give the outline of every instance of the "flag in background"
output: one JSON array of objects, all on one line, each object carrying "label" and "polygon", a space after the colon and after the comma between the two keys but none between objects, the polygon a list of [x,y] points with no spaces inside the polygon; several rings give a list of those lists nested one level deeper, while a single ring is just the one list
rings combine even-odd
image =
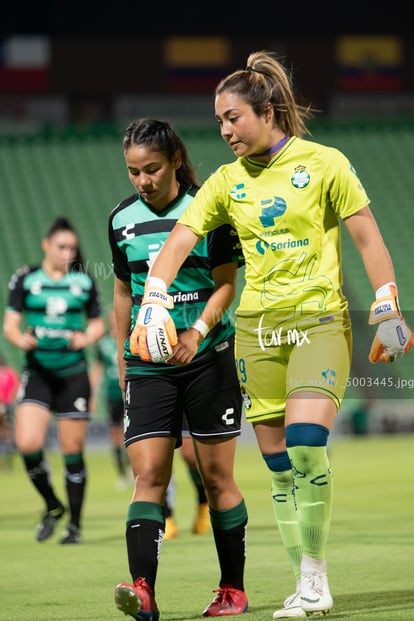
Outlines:
[{"label": "flag in background", "polygon": [[172,92],[211,93],[219,81],[227,73],[231,56],[230,43],[227,38],[218,36],[210,37],[197,37],[175,36],[166,39],[164,49],[164,56],[167,73],[167,88]]},{"label": "flag in background", "polygon": [[40,36],[26,36],[20,35],[0,38],[0,92],[7,93],[42,92],[46,90],[48,86],[48,73],[50,62],[50,42],[48,37]]},{"label": "flag in background", "polygon": [[402,43],[397,36],[352,36],[339,37],[336,43],[336,52],[338,68],[338,86],[341,90],[357,92],[387,92],[399,90],[401,86],[401,77],[400,73],[403,62],[403,48]]}]

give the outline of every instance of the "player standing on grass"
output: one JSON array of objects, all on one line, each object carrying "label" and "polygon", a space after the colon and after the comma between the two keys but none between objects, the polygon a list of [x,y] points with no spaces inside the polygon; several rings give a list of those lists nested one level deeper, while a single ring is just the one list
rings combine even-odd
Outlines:
[{"label": "player standing on grass", "polygon": [[36,538],[40,542],[47,540],[54,533],[56,521],[61,519],[67,509],[56,495],[51,481],[50,468],[44,453],[48,428],[54,412],[56,413],[59,442],[65,465],[65,479],[69,513],[68,529],[60,544],[81,544],[81,516],[87,479],[87,471],[84,459],[84,447],[89,416],[88,409],[90,390],[85,349],[103,336],[105,328],[100,312],[100,305],[94,281],[83,269],[77,235],[66,217],[59,217],[50,226],[42,242],[44,257],[41,266],[20,268],[9,281],[9,295],[4,317],[4,335],[11,343],[25,352],[25,362],[18,393],[15,414],[15,439],[27,472],[34,486],[45,502],[45,511],[37,528]]},{"label": "player standing on grass", "polygon": [[299,618],[327,613],[333,604],[327,580],[326,549],[332,509],[332,474],[327,453],[329,433],[344,394],[351,361],[351,326],[347,300],[343,294],[340,243],[340,222],[342,218],[359,252],[376,296],[368,322],[379,326],[370,353],[370,362],[391,361],[403,355],[412,346],[412,334],[400,314],[393,265],[369,206],[369,200],[349,160],[340,151],[300,138],[307,131],[305,122],[310,112],[296,103],[287,70],[268,52],[251,53],[246,67],[222,79],[215,92],[215,110],[222,136],[236,154],[238,160],[220,167],[204,184],[171,233],[152,266],[145,301],[138,318],[136,331],[142,356],[162,332],[167,337],[173,331],[165,293],[194,246],[218,225],[231,224],[238,233],[246,263],[245,285],[236,314],[236,359],[247,419],[253,424],[259,447],[272,476],[272,501],[282,540],[293,566],[297,589],[272,616],[276,618]]},{"label": "player standing on grass", "polygon": [[[115,276],[114,305],[116,317],[120,376],[125,378],[125,440],[136,483],[126,522],[126,541],[130,573],[134,584],[120,583],[115,590],[115,603],[120,610],[136,619],[158,621],[159,613],[155,598],[155,584],[165,524],[164,502],[167,486],[171,476],[175,448],[180,444],[183,413],[187,419],[190,433],[195,443],[198,466],[207,492],[211,522],[221,573],[217,596],[203,612],[204,616],[236,615],[246,611],[248,604],[244,587],[245,541],[248,517],[245,502],[233,476],[236,443],[241,429],[241,396],[234,362],[234,329],[228,310],[235,296],[238,265],[242,259],[237,236],[229,225],[219,228],[196,247],[175,280],[171,292],[175,302],[173,314],[178,333],[178,342],[167,366],[160,351],[167,342],[154,343],[155,350],[139,358],[135,326],[137,315],[147,300],[145,285],[151,263],[177,221],[196,195],[198,184],[184,144],[167,122],[143,118],[127,126],[123,142],[128,175],[137,192],[121,202],[110,214],[109,234]],[[173,307],[172,298],[156,288],[157,281],[151,281],[149,291],[164,298],[167,305]]]}]

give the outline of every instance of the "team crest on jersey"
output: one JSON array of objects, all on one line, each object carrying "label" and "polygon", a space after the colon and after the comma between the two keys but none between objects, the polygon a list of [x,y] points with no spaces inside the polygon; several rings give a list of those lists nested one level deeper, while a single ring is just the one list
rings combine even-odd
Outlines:
[{"label": "team crest on jersey", "polygon": [[33,295],[38,295],[41,293],[42,289],[41,283],[39,281],[35,281],[31,284],[30,289],[30,293]]},{"label": "team crest on jersey", "polygon": [[322,375],[326,381],[329,385],[334,385],[336,381],[336,372],[332,369],[328,368],[327,370],[322,372]]},{"label": "team crest on jersey", "polygon": [[306,166],[300,165],[295,168],[295,171],[291,178],[291,183],[292,181],[293,186],[300,189],[305,187],[309,184],[310,180],[310,175],[306,170]]},{"label": "team crest on jersey", "polygon": [[77,283],[73,282],[70,286],[70,291],[73,296],[77,297],[81,295],[82,294],[82,290],[81,286]]}]

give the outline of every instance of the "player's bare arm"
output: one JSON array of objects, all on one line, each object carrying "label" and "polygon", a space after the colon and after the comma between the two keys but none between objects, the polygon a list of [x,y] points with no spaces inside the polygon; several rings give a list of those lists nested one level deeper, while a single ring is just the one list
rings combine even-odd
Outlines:
[{"label": "player's bare arm", "polygon": [[369,279],[374,290],[378,289],[381,285],[388,282],[395,281],[395,276],[392,262],[380,231],[369,207],[367,206],[345,219],[346,226],[362,259]]}]

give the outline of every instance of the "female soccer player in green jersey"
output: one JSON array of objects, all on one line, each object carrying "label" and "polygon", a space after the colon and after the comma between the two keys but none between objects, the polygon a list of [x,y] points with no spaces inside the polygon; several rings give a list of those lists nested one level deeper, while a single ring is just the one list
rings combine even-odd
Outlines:
[{"label": "female soccer player in green jersey", "polygon": [[135,488],[126,521],[126,544],[132,584],[124,582],[115,587],[115,605],[126,614],[145,621],[158,621],[159,613],[155,597],[155,587],[159,556],[165,530],[165,495],[171,475],[175,448],[180,445],[184,414],[195,445],[198,465],[208,497],[210,518],[221,574],[216,596],[203,612],[204,616],[236,615],[246,612],[248,604],[244,586],[245,542],[248,511],[233,474],[237,438],[240,434],[242,402],[234,360],[234,327],[228,310],[236,291],[237,270],[242,261],[238,239],[233,228],[226,224],[205,237],[196,247],[175,279],[171,291],[175,301],[173,315],[178,335],[174,353],[167,366],[160,353],[166,344],[162,333],[157,344],[160,348],[158,356],[140,358],[134,334],[136,318],[146,296],[145,287],[149,267],[177,221],[191,203],[198,190],[197,180],[184,143],[167,122],[154,119],[142,119],[133,122],[127,127],[123,142],[125,159],[130,181],[137,192],[113,208],[109,220],[109,240],[112,251],[115,278],[114,295],[120,374],[124,388],[125,417],[124,424],[125,443],[135,478]]},{"label": "female soccer player in green jersey", "polygon": [[64,217],[59,217],[50,226],[42,242],[44,257],[41,266],[20,268],[9,281],[9,295],[4,318],[4,334],[11,343],[25,352],[25,361],[15,410],[15,434],[17,446],[22,455],[26,470],[34,486],[44,500],[46,506],[37,530],[37,541],[45,541],[54,533],[56,522],[65,514],[65,507],[55,494],[44,450],[48,428],[53,414],[56,415],[59,441],[65,465],[65,479],[69,513],[68,530],[59,543],[72,544],[81,542],[81,516],[87,479],[87,471],[84,460],[84,447],[89,417],[90,387],[85,349],[103,336],[105,331],[97,289],[91,276],[84,271],[79,249],[78,237],[69,221]]},{"label": "female soccer player in green jersey", "polygon": [[347,300],[343,294],[340,243],[340,220],[343,220],[360,253],[376,297],[371,309],[370,322],[379,326],[369,357],[372,362],[394,360],[410,348],[413,336],[400,314],[392,262],[369,206],[369,200],[353,167],[340,151],[300,138],[305,132],[309,110],[297,105],[287,70],[268,52],[255,52],[248,57],[247,68],[233,72],[221,81],[215,92],[215,112],[223,137],[238,158],[222,166],[206,181],[173,230],[151,268],[146,291],[146,303],[140,310],[136,332],[141,355],[157,350],[160,334],[173,336],[165,350],[175,349],[167,289],[193,246],[218,226],[229,222],[238,232],[246,264],[245,284],[236,314],[236,360],[247,420],[253,424],[260,450],[271,473],[273,506],[282,540],[293,566],[297,589],[274,614],[274,618],[303,618],[307,615],[325,614],[333,605],[327,579],[326,548],[332,508],[332,475],[327,453],[328,437],[345,390],[351,359],[351,326]]}]

